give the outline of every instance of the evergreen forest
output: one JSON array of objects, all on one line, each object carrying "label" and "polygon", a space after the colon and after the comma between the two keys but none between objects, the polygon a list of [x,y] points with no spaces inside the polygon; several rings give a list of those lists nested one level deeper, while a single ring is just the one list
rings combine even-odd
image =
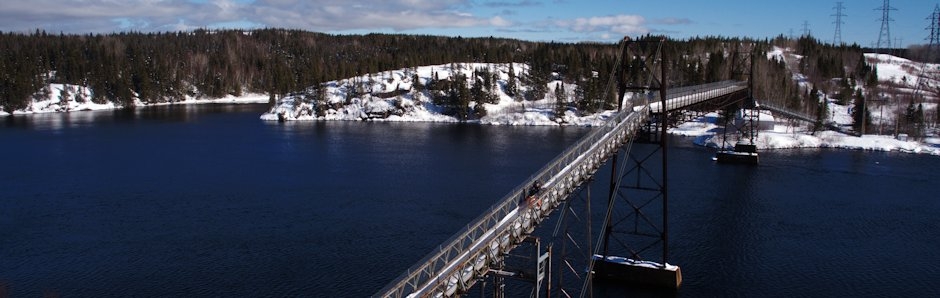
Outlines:
[{"label": "evergreen forest", "polygon": [[[41,97],[45,86],[51,83],[72,84],[93,90],[90,100],[96,102],[115,102],[122,106],[132,106],[135,98],[145,103],[176,102],[186,97],[215,98],[249,92],[270,94],[272,102],[279,95],[306,91],[325,82],[394,69],[461,62],[526,63],[531,67],[525,79],[536,92],[547,92],[546,84],[554,79],[579,84],[578,97],[572,100],[577,107],[590,107],[602,94],[620,51],[619,44],[537,42],[498,38],[472,38],[393,34],[337,35],[285,29],[260,29],[256,30],[197,30],[188,32],[89,34],[83,35],[51,34],[41,31],[30,33],[0,33],[0,105],[8,112],[26,107],[33,97]],[[820,105],[809,90],[801,90],[790,73],[795,67],[826,94],[836,94],[854,87],[855,82],[877,84],[872,75],[876,70],[866,64],[860,46],[829,46],[810,37],[791,40],[782,37],[759,40],[716,37],[706,37],[683,40],[667,39],[661,52],[667,63],[667,85],[684,86],[755,76],[754,95],[795,109],[816,112]],[[794,65],[767,55],[775,46],[794,48],[806,58]],[[623,69],[632,73],[628,77],[640,77],[641,57],[623,57]],[[660,36],[642,36],[638,40],[661,40]],[[848,98],[852,92],[845,91],[840,96]],[[613,100],[605,100],[609,109]]]}]

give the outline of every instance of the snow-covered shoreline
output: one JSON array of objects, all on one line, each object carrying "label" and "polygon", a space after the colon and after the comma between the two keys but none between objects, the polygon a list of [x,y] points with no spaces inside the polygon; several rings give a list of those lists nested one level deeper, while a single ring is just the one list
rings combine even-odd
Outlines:
[{"label": "snow-covered shoreline", "polygon": [[[283,97],[266,113],[259,117],[266,121],[350,121],[468,123],[484,125],[539,126],[599,126],[616,112],[608,110],[588,115],[582,115],[569,108],[561,117],[555,116],[557,87],[565,88],[561,92],[573,99],[577,86],[557,80],[547,82],[548,93],[543,98],[529,101],[518,101],[504,92],[511,68],[516,78],[523,76],[529,70],[526,64],[462,63],[403,69],[327,83],[325,95],[330,106],[325,115],[314,116],[314,107],[299,94]],[[930,137],[921,142],[895,139],[891,136],[877,135],[851,136],[832,131],[811,132],[808,124],[793,126],[789,123],[776,122],[772,129],[762,130],[754,141],[759,150],[769,150],[799,148],[834,148],[854,150],[887,151],[940,155],[940,138]],[[499,88],[494,88],[498,100],[494,103],[471,102],[471,108],[482,104],[487,112],[485,116],[463,121],[454,116],[445,115],[443,108],[433,104],[428,92],[412,92],[416,77],[419,84],[428,84],[432,77],[442,80],[460,74],[473,78],[475,70],[485,69],[494,74]],[[90,89],[72,85],[50,84],[44,98],[33,101],[27,109],[14,111],[12,115],[123,109],[112,102],[101,104],[92,103]],[[692,137],[697,145],[712,147],[733,144],[738,140],[723,140],[720,126],[715,123],[718,117],[717,113],[712,113],[669,130],[669,134]],[[136,100],[135,105],[141,107],[186,104],[230,104],[269,103],[269,96],[263,93],[212,99],[200,99],[189,97],[177,102],[149,104]],[[834,100],[826,98],[833,114],[830,121],[842,126],[851,125],[851,119],[847,116],[849,107],[836,104]],[[371,82],[363,96],[347,98],[353,84]],[[901,71],[884,71],[879,75],[897,81]],[[372,95],[395,92],[399,94],[391,97]],[[520,85],[519,94],[532,87]],[[0,110],[0,116],[11,116],[9,112]],[[890,57],[878,57],[882,60],[891,62]],[[779,51],[770,55],[782,55]]]},{"label": "snow-covered shoreline", "polygon": [[[777,122],[772,130],[762,130],[757,132],[754,143],[760,151],[769,150],[827,148],[869,151],[898,152],[920,154],[927,154],[940,156],[940,138],[928,138],[921,142],[895,139],[891,136],[877,135],[852,136],[830,130],[820,131],[813,134],[807,126],[792,126],[785,123]],[[693,121],[681,124],[679,127],[668,130],[670,134],[694,138],[693,143],[702,146],[717,148],[726,145],[733,146],[738,140],[729,132],[727,141],[723,140],[722,127],[716,124],[718,113],[710,113]],[[743,142],[749,143],[750,139]]]},{"label": "snow-covered shoreline", "polygon": [[[611,109],[588,115],[581,115],[576,111],[569,109],[560,117],[555,117],[556,91],[563,93],[569,98],[574,98],[576,85],[554,80],[547,83],[548,94],[537,100],[521,101],[506,93],[505,87],[511,80],[518,86],[520,94],[532,88],[522,84],[520,79],[528,72],[528,65],[521,63],[456,63],[399,69],[326,83],[321,96],[327,97],[320,102],[329,106],[322,115],[316,115],[316,106],[301,93],[279,99],[269,112],[261,115],[260,119],[268,121],[323,121],[340,120],[357,121],[420,122],[477,123],[489,125],[525,125],[530,126],[553,125],[595,126],[601,124],[616,112]],[[427,90],[418,91],[414,85],[428,86],[432,80],[448,80],[460,75],[468,79],[468,86],[475,79],[482,79],[474,73],[480,69],[496,76],[492,93],[496,98],[496,103],[470,102],[469,109],[475,109],[481,104],[487,115],[463,120],[445,113],[446,108],[433,104],[432,94]],[[364,89],[364,95],[353,96],[354,88]],[[383,97],[376,94],[399,94],[392,97]]]},{"label": "snow-covered shoreline", "polygon": [[[111,110],[126,108],[110,101],[102,104],[94,103],[90,100],[91,96],[91,89],[74,85],[58,84],[48,84],[48,96],[32,102],[26,109],[9,112],[0,108],[0,117],[23,115],[54,113]],[[158,103],[146,103],[135,99],[135,107],[141,107],[175,105],[202,104],[238,104],[269,103],[269,96],[262,94],[248,94],[241,96],[229,96],[222,98],[207,99],[187,96],[182,101]],[[64,99],[67,104],[61,104]]]}]

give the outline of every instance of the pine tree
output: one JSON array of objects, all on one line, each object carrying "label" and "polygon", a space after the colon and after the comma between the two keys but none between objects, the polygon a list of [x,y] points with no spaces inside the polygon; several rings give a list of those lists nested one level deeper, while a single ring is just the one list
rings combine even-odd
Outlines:
[{"label": "pine tree", "polygon": [[915,107],[913,98],[912,97],[907,107],[904,114],[905,126],[912,126],[916,123],[915,119],[916,107]]},{"label": "pine tree", "polygon": [[80,86],[75,96],[76,99],[75,99],[77,103],[81,104],[86,102],[85,96],[84,95],[85,91],[84,87],[82,87]]},{"label": "pine tree", "polygon": [[330,109],[328,96],[327,89],[327,85],[323,84],[319,84],[316,89],[316,116],[321,117],[326,116],[327,111]]},{"label": "pine tree", "polygon": [[488,112],[487,111],[484,104],[478,103],[474,106],[474,114],[477,119],[480,119],[486,116]]},{"label": "pine tree", "polygon": [[861,90],[857,90],[854,101],[854,106],[852,109],[853,127],[857,133],[862,134],[866,134],[866,126],[871,123],[871,117],[870,113],[867,108],[865,98]]},{"label": "pine tree", "polygon": [[878,75],[877,66],[872,66],[871,71],[866,79],[866,86],[870,88],[872,88],[877,87],[879,82],[878,79]]},{"label": "pine tree", "polygon": [[814,130],[817,131],[824,129],[829,114],[828,101],[824,95],[821,99],[817,96],[816,97],[818,103],[817,106],[817,119]]},{"label": "pine tree", "polygon": [[589,106],[589,102],[586,96],[586,90],[587,80],[582,79],[578,81],[574,93],[576,105],[575,105],[579,113],[583,115],[587,113],[587,107]]},{"label": "pine tree", "polygon": [[516,76],[514,68],[513,63],[509,63],[508,78],[506,84],[506,88],[505,93],[509,96],[516,100],[518,91],[516,83]]},{"label": "pine tree", "polygon": [[63,86],[63,88],[60,93],[59,99],[59,103],[62,108],[67,112],[69,111],[69,102],[71,98],[68,86]]},{"label": "pine tree", "polygon": [[420,83],[420,78],[417,73],[414,73],[412,77],[412,90],[417,93],[419,93],[423,91],[424,86]]},{"label": "pine tree", "polygon": [[563,85],[561,82],[557,82],[555,88],[555,104],[554,115],[556,119],[563,119],[565,113],[567,109],[568,98]]},{"label": "pine tree", "polygon": [[486,99],[485,92],[483,88],[483,82],[479,79],[475,79],[470,90],[470,95],[473,100],[480,104],[487,101]]},{"label": "pine tree", "polygon": [[851,84],[850,86],[849,78],[845,77],[840,82],[840,89],[838,98],[838,103],[843,106],[849,104],[849,98],[853,95]]},{"label": "pine tree", "polygon": [[855,78],[858,80],[861,79],[863,80],[867,78],[871,71],[871,67],[868,64],[864,55],[859,55],[859,59],[856,64],[854,71]]},{"label": "pine tree", "polygon": [[458,119],[463,120],[467,120],[470,113],[469,109],[469,105],[471,100],[471,94],[466,82],[467,78],[462,74],[457,74],[453,89],[455,90],[453,96],[455,101],[453,105],[456,109]]},{"label": "pine tree", "polygon": [[726,65],[725,60],[724,53],[720,51],[709,53],[709,59],[706,66],[705,72],[705,82],[717,82],[723,80],[724,69]]},{"label": "pine tree", "polygon": [[439,85],[439,77],[438,72],[434,71],[432,71],[432,76],[430,77],[426,87],[427,87],[428,90],[432,91],[441,90],[441,88]]}]

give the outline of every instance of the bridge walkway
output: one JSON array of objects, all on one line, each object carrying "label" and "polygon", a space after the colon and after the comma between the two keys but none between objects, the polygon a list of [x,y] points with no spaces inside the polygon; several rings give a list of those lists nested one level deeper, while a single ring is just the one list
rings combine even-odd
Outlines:
[{"label": "bridge walkway", "polygon": [[[625,109],[609,118],[603,125],[596,127],[516,188],[511,191],[488,210],[377,293],[374,297],[448,297],[468,291],[478,279],[488,272],[492,264],[497,264],[559,206],[582,184],[594,175],[597,170],[613,154],[632,141],[637,132],[650,120],[652,114],[662,113],[663,105],[658,94],[651,93],[646,95],[634,94],[627,103],[634,106]],[[665,111],[679,110],[746,91],[747,83],[738,81],[724,81],[715,83],[673,89],[666,94]],[[538,194],[538,201],[533,205],[522,204],[529,189],[537,181],[544,183]]]}]

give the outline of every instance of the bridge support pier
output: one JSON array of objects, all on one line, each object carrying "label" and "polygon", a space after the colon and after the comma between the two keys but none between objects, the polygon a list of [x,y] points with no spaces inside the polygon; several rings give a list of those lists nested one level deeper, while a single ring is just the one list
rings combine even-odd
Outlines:
[{"label": "bridge support pier", "polygon": [[682,282],[682,277],[680,267],[671,265],[663,266],[657,263],[633,260],[626,258],[595,255],[595,266],[594,264],[595,277],[610,280],[620,281],[632,284],[637,284],[663,288],[679,288]]},{"label": "bridge support pier", "polygon": [[[722,111],[725,120],[724,131],[722,137],[722,146],[716,154],[715,160],[720,163],[752,164],[756,165],[759,161],[755,139],[758,130],[759,112],[753,97],[749,94],[747,99],[741,104],[737,104],[730,106]],[[729,149],[728,142],[728,133],[732,128],[734,131],[736,142],[733,149]]]},{"label": "bridge support pier", "polygon": [[750,164],[759,164],[759,157],[756,151],[756,146],[745,144],[735,144],[734,150],[721,150],[716,153],[716,161],[720,163]]}]

